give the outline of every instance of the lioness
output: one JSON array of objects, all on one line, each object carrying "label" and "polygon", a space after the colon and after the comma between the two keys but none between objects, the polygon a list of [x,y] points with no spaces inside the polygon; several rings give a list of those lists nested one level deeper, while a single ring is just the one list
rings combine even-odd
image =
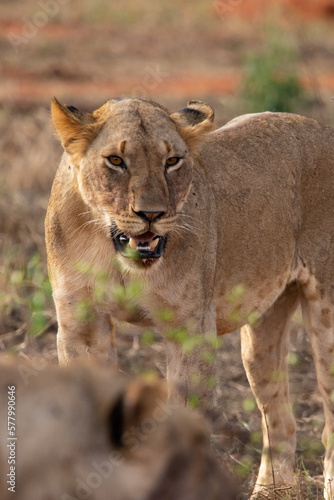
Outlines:
[{"label": "lioness", "polygon": [[183,408],[178,409],[166,404],[164,383],[152,380],[127,379],[109,369],[89,366],[49,367],[34,376],[29,375],[29,365],[1,363],[0,368],[1,391],[0,399],[0,500],[84,500],[204,500],[238,500],[236,489],[220,468],[217,459],[211,452],[204,422],[198,416]]},{"label": "lioness", "polygon": [[[102,361],[116,362],[112,338],[114,320],[125,320],[135,324],[154,324],[166,337],[168,386],[171,399],[184,403],[196,392],[201,402],[210,403],[214,392],[211,381],[215,370],[212,353],[214,336],[241,328],[243,362],[263,419],[264,447],[257,485],[267,485],[273,482],[273,469],[276,484],[292,482],[296,439],[295,424],[289,401],[287,356],[290,318],[300,302],[312,344],[320,390],[323,397],[326,421],[322,440],[326,448],[324,473],[326,498],[334,498],[333,412],[334,292],[334,130],[308,118],[289,114],[265,113],[241,116],[212,133],[214,113],[210,105],[193,100],[181,111],[171,114],[163,107],[147,99],[112,99],[91,114],[52,101],[53,120],[65,151],[54,182],[46,220],[46,235],[49,269],[59,323],[58,342],[59,361],[65,364],[78,357],[95,356]],[[120,292],[136,276],[141,278],[142,290],[131,297],[131,308],[119,300]],[[194,340],[192,349],[186,349],[181,339],[185,329]],[[77,317],[82,304],[89,304],[90,310],[81,322]],[[104,293],[95,293],[103,270]],[[207,341],[202,346],[198,339],[198,333]],[[270,438],[272,462],[268,456]],[[167,318],[161,311],[171,311]]]}]

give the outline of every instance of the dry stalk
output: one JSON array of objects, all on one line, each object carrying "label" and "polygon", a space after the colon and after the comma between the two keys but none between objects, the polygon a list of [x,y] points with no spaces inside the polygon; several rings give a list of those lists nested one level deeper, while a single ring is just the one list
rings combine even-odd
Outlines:
[{"label": "dry stalk", "polygon": [[273,464],[272,453],[271,445],[270,440],[269,427],[266,414],[265,406],[263,404],[263,409],[264,419],[266,427],[267,435],[268,439],[268,443],[269,455],[271,465],[273,481],[273,485],[274,497],[276,500],[276,489],[275,476]]}]

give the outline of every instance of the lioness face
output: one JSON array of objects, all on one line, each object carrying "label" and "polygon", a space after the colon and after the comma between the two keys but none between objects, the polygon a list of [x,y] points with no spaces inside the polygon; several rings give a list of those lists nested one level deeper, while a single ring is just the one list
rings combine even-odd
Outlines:
[{"label": "lioness face", "polygon": [[116,250],[125,258],[130,257],[132,249],[142,261],[160,258],[167,243],[168,235],[176,226],[178,218],[190,187],[192,178],[192,160],[187,145],[180,135],[173,120],[162,110],[147,104],[130,101],[121,101],[110,106],[111,115],[81,161],[79,176],[79,183],[82,196],[96,209],[102,214],[112,238]]},{"label": "lioness face", "polygon": [[76,108],[62,106],[57,101],[53,102],[53,117],[57,130],[61,136],[64,148],[72,158],[77,173],[78,185],[82,198],[96,216],[102,219],[115,250],[121,258],[131,259],[132,265],[146,267],[157,261],[162,255],[168,243],[168,236],[177,229],[178,219],[182,214],[182,207],[187,197],[192,181],[192,156],[198,143],[204,132],[212,128],[213,112],[209,106],[195,101],[181,112],[170,115],[166,109],[150,101],[135,99],[123,99],[109,102],[91,114],[79,112]]}]

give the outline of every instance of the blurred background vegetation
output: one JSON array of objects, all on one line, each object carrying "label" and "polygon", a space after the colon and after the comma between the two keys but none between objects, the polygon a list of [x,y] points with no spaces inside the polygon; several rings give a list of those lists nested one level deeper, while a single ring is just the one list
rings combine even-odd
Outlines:
[{"label": "blurred background vegetation", "polygon": [[[56,322],[47,275],[43,223],[52,181],[61,153],[50,122],[49,103],[54,95],[63,102],[90,110],[99,106],[109,98],[119,96],[138,96],[151,97],[173,110],[183,107],[189,98],[208,101],[215,108],[217,125],[221,126],[236,115],[267,110],[297,112],[334,125],[334,0],[328,0],[125,0],[121,2],[114,0],[0,0],[0,277],[0,350],[26,350],[34,339],[34,348],[55,359],[55,342]],[[153,337],[149,343],[151,351],[146,351],[142,342],[130,335],[121,339],[120,360],[137,372],[152,364],[163,373],[163,346]],[[225,342],[225,351],[220,353],[220,360],[230,363],[234,355],[234,367],[228,370],[227,392],[221,389],[224,406],[236,422],[241,415],[234,410],[236,397],[246,382],[240,360],[238,339]],[[304,380],[311,360],[307,349],[302,356],[295,344],[298,371],[294,376],[314,388],[315,378]],[[246,421],[255,410],[253,404],[247,404],[243,410]],[[313,413],[321,412],[319,396],[315,396]],[[254,444],[251,452],[259,457],[258,446]],[[309,411],[299,404],[301,417]],[[237,465],[242,468],[246,462],[242,462],[234,455]],[[242,396],[246,402],[252,394],[243,392]],[[317,437],[321,425],[313,428]]]}]

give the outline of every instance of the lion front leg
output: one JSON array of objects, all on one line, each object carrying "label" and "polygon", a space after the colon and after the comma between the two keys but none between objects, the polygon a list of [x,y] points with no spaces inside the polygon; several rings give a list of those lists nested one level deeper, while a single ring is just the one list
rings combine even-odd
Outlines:
[{"label": "lion front leg", "polygon": [[58,299],[56,293],[54,295],[57,313],[58,326],[57,341],[57,347],[59,363],[63,365],[69,364],[74,360],[91,358],[106,364],[117,366],[117,353],[114,345],[115,329],[112,319],[108,313],[100,311],[92,305],[94,301],[89,301],[87,297],[76,292],[75,297]]},{"label": "lion front leg", "polygon": [[215,315],[209,315],[202,322],[194,323],[189,327],[174,327],[165,331],[167,367],[167,380],[169,399],[174,402],[183,406],[188,405],[198,407],[206,414],[214,419],[215,414],[216,361],[217,336],[216,336]]},{"label": "lion front leg", "polygon": [[215,353],[215,349],[211,346],[206,346],[204,351],[200,347],[194,348],[192,352],[185,352],[183,346],[167,340],[166,344],[167,366],[167,379],[169,399],[172,401],[184,406],[188,404],[195,407],[199,407],[205,412],[211,412],[214,408],[214,400],[216,380],[215,377],[216,372]]}]

